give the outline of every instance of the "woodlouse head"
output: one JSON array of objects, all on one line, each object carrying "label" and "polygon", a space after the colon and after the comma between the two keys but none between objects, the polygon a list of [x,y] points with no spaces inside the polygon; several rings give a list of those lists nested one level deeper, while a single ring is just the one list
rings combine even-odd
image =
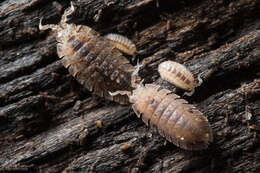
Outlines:
[{"label": "woodlouse head", "polygon": [[74,6],[71,0],[71,5],[64,13],[59,24],[58,25],[52,24],[42,25],[42,20],[43,18],[40,19],[39,28],[41,30],[45,30],[50,29],[57,33],[57,41],[59,42],[63,42],[65,38],[66,39],[71,37],[68,36],[71,35],[74,31],[75,33],[76,26],[73,24],[67,24],[67,16],[71,15],[75,10]]}]

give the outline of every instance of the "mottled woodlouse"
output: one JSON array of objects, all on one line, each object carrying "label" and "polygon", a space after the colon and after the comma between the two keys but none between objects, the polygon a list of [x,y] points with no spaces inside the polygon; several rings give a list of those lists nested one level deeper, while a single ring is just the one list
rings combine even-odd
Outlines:
[{"label": "mottled woodlouse", "polygon": [[194,78],[193,74],[183,65],[173,61],[166,61],[159,64],[158,71],[162,79],[163,79],[175,85],[176,86],[185,90],[192,91],[189,93],[185,95],[191,95],[194,93],[195,87],[201,85],[202,81],[202,80],[199,75],[198,80],[200,81],[197,83]]},{"label": "mottled woodlouse", "polygon": [[71,2],[71,7],[64,12],[61,21],[58,25],[51,24],[43,26],[40,20],[39,29],[42,30],[53,29],[56,33],[56,40],[58,41],[57,48],[58,57],[62,58],[62,63],[77,80],[81,84],[90,91],[99,96],[122,104],[129,104],[127,96],[117,95],[119,96],[112,96],[108,93],[123,89],[130,91],[133,89],[129,80],[134,69],[127,58],[125,58],[115,45],[110,42],[112,41],[99,35],[99,33],[87,26],[71,24],[66,24],[67,16],[73,13],[74,7]]},{"label": "mottled woodlouse", "polygon": [[132,107],[137,116],[143,120],[145,124],[158,131],[160,135],[164,136],[168,140],[172,142],[176,145],[184,149],[189,150],[200,150],[204,149],[208,147],[209,143],[213,141],[213,137],[211,128],[209,123],[206,117],[198,110],[192,105],[183,99],[181,99],[178,95],[174,94],[169,90],[165,89],[160,89],[161,87],[157,85],[151,84],[147,84],[145,85],[136,83],[134,75],[138,72],[134,72],[132,77],[132,81],[133,85],[136,89],[132,92],[126,91],[119,91],[112,93],[110,93],[111,95],[124,94],[128,95],[130,103],[133,103]]}]

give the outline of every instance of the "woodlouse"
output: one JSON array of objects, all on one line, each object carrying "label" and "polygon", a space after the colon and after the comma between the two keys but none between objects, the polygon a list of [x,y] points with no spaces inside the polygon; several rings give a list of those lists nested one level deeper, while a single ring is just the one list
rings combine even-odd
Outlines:
[{"label": "woodlouse", "polygon": [[164,136],[168,140],[172,142],[176,145],[184,149],[189,150],[199,150],[207,148],[209,144],[213,139],[212,131],[209,123],[206,117],[198,110],[192,105],[183,99],[181,99],[178,95],[174,94],[169,90],[165,89],[160,89],[160,85],[148,84],[145,85],[141,84],[135,83],[134,76],[137,72],[134,72],[132,78],[133,86],[137,87],[132,93],[128,91],[118,91],[110,94],[114,95],[119,94],[125,94],[129,96],[129,101],[133,103],[132,107],[137,116],[143,120],[145,124],[158,131],[160,135]]},{"label": "woodlouse", "polygon": [[58,25],[51,24],[42,26],[41,22],[40,20],[39,29],[42,30],[53,29],[56,33],[56,40],[58,41],[57,48],[58,57],[62,58],[62,63],[77,80],[81,84],[90,91],[99,96],[123,104],[129,103],[127,97],[120,95],[112,97],[109,93],[115,91],[124,89],[129,91],[133,89],[129,80],[134,69],[127,58],[125,58],[119,50],[107,39],[99,35],[100,34],[87,26],[71,24],[66,24],[67,16],[73,13],[74,7],[71,2],[71,7],[64,12],[61,21]]},{"label": "woodlouse", "polygon": [[173,61],[165,61],[160,64],[158,68],[158,71],[162,79],[163,79],[175,85],[176,86],[185,90],[191,91],[190,94],[186,94],[188,95],[192,95],[194,91],[195,87],[199,86],[202,82],[200,76],[198,77],[199,83],[196,82],[192,73],[183,65]]},{"label": "woodlouse", "polygon": [[136,51],[136,47],[134,43],[132,41],[125,37],[121,35],[117,34],[111,34],[113,33],[105,35],[105,39],[106,38],[117,48],[123,52],[129,55],[135,55]]}]

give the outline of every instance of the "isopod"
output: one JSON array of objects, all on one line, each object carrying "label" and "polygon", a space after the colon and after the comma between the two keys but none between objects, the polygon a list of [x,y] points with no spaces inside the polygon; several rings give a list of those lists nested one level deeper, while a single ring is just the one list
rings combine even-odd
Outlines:
[{"label": "isopod", "polygon": [[105,39],[106,38],[117,48],[123,52],[129,55],[135,55],[136,51],[137,50],[135,45],[132,41],[125,37],[121,35],[117,34],[111,34],[113,33],[105,35]]},{"label": "isopod", "polygon": [[[132,83],[136,88],[133,92],[125,91],[118,91],[110,94],[114,95],[119,94],[124,94],[128,95],[130,103],[133,103],[132,107],[137,116],[143,120],[145,124],[158,131],[160,135],[164,136],[167,140],[173,143],[181,148],[188,150],[200,150],[208,148],[209,143],[213,141],[213,137],[211,128],[209,123],[206,117],[198,110],[192,105],[183,99],[181,99],[178,95],[174,94],[169,90],[165,89],[160,89],[160,85],[149,84],[145,84],[147,85]],[[132,74],[135,75],[136,71]],[[132,82],[134,81],[132,77]]]},{"label": "isopod", "polygon": [[134,69],[127,58],[123,56],[119,49],[106,38],[102,37],[99,33],[87,26],[71,24],[67,24],[67,16],[74,12],[74,7],[71,2],[71,7],[67,9],[63,15],[61,20],[58,25],[51,24],[43,26],[40,19],[39,29],[42,30],[52,29],[56,33],[57,47],[57,53],[63,64],[68,70],[77,80],[81,84],[90,91],[99,96],[122,104],[129,104],[127,96],[120,96],[120,95],[112,97],[109,93],[115,91],[124,89],[129,91],[133,89],[129,80]]},{"label": "isopod", "polygon": [[194,91],[195,87],[199,86],[202,82],[201,78],[199,77],[198,76],[199,83],[196,82],[192,73],[183,65],[173,61],[166,61],[159,64],[158,71],[162,79],[163,79],[175,85],[176,86],[185,90],[191,91],[190,94],[186,94],[188,95],[192,95]]}]

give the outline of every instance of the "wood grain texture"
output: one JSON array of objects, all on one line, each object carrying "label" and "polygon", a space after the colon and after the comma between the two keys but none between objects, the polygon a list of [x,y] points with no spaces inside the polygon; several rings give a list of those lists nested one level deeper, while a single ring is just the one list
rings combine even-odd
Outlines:
[{"label": "wood grain texture", "polygon": [[[23,0],[20,1],[3,1],[0,5],[0,145],[1,154],[0,161],[1,172],[16,170],[27,172],[66,172],[79,170],[83,172],[218,172],[259,172],[259,160],[260,156],[259,139],[259,131],[250,127],[259,127],[260,121],[259,117],[260,97],[259,87],[260,83],[259,68],[260,70],[259,45],[260,30],[259,11],[260,4],[258,0],[220,1],[204,0],[164,1],[126,1],[122,0],[75,1],[77,12],[70,16],[68,23],[89,26],[103,35],[110,33],[119,33],[134,41],[139,51],[137,57],[141,60],[154,59],[140,73],[145,82],[157,84],[174,91],[175,87],[160,80],[157,70],[158,63],[167,60],[173,60],[187,66],[195,76],[203,72],[204,81],[191,98],[185,98],[189,103],[193,103],[210,120],[213,131],[214,142],[206,152],[186,152],[170,143],[165,143],[164,139],[158,134],[153,134],[135,114],[129,107],[120,106],[114,103],[108,103],[104,101],[95,108],[89,109],[92,102],[91,94],[75,81],[68,71],[61,63],[57,54],[55,36],[50,32],[38,31],[39,18],[44,16],[44,23],[58,23],[65,9],[69,7],[71,1],[60,1],[60,7],[53,1],[32,0],[30,2]],[[131,143],[130,151],[122,152],[119,148],[126,142]],[[102,13],[98,22],[93,19],[100,9]],[[102,121],[103,126],[101,130],[95,125],[98,120]],[[173,24],[167,29],[167,20]],[[177,90],[178,96],[183,93]]]}]

